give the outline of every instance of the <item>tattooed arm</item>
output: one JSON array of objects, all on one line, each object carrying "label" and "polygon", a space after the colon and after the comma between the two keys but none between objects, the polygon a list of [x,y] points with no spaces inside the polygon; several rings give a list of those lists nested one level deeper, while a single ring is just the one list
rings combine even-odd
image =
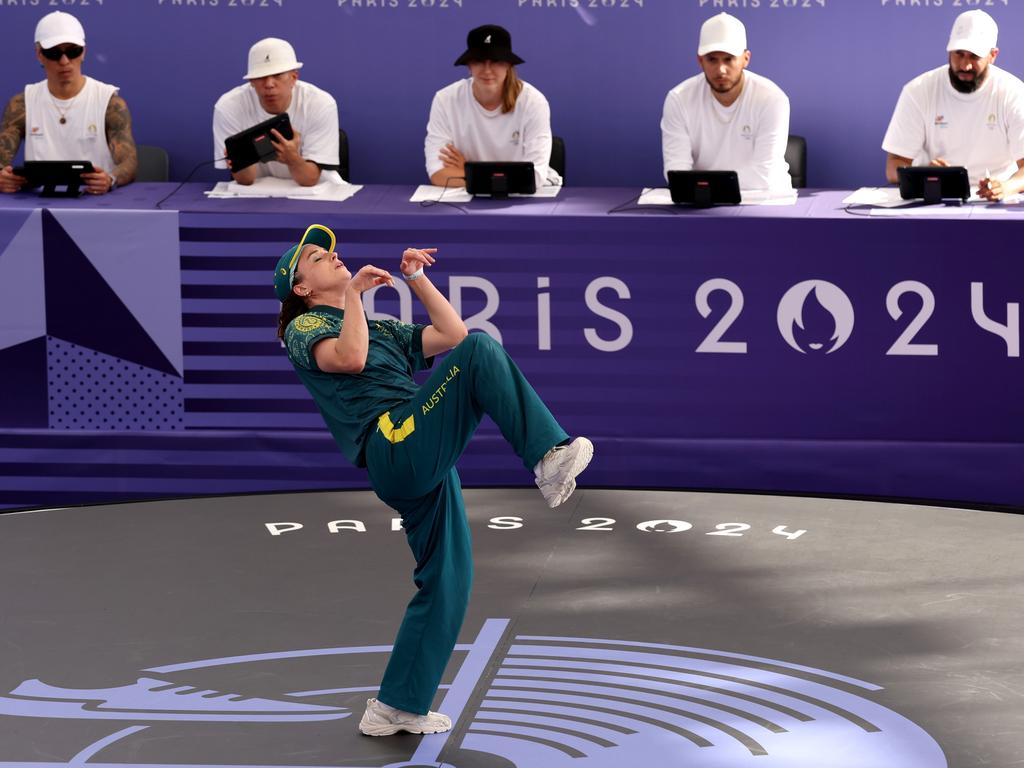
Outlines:
[{"label": "tattooed arm", "polygon": [[94,172],[81,174],[86,191],[92,194],[103,194],[112,190],[114,178],[118,185],[124,185],[134,181],[137,169],[137,149],[131,133],[131,120],[126,103],[119,95],[115,94],[110,97],[105,116],[105,131],[114,165],[113,169],[95,168]]},{"label": "tattooed arm", "polygon": [[116,167],[109,172],[117,179],[118,185],[125,185],[135,180],[137,169],[137,149],[131,130],[131,118],[127,105],[121,96],[115,94],[111,97],[106,113],[106,134],[110,150]]},{"label": "tattooed arm", "polygon": [[6,108],[0,126],[0,192],[14,192],[21,188],[25,182],[23,178],[13,174],[11,164],[18,151],[25,136],[25,102],[23,93],[19,93],[12,98]]}]

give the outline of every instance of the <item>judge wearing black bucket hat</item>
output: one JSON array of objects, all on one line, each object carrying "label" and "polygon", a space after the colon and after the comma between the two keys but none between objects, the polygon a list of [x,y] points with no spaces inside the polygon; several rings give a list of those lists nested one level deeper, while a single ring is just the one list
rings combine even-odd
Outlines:
[{"label": "judge wearing black bucket hat", "polygon": [[523,59],[512,51],[510,32],[498,25],[483,25],[470,31],[467,37],[467,49],[455,62],[456,66],[468,65],[472,61],[483,61],[487,60],[505,62],[515,65],[526,63]]},{"label": "judge wearing black bucket hat", "polygon": [[537,186],[560,185],[562,180],[549,166],[552,139],[549,104],[540,91],[518,77],[515,67],[525,61],[513,51],[510,32],[499,25],[484,25],[471,30],[467,36],[466,50],[454,61],[456,66],[467,66],[469,77],[455,82],[437,92],[432,102],[425,143],[426,171],[432,183],[439,186],[464,186],[465,161],[528,161],[534,164]]}]

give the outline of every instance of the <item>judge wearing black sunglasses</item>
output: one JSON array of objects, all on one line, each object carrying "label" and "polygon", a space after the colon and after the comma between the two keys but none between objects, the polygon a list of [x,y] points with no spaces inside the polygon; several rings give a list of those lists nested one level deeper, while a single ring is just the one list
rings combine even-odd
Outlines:
[{"label": "judge wearing black sunglasses", "polygon": [[95,171],[81,175],[85,191],[92,194],[103,194],[134,180],[137,167],[137,150],[132,136],[130,114],[116,87],[83,75],[82,66],[85,50],[85,34],[80,22],[68,13],[58,11],[45,15],[37,25],[35,36],[37,58],[45,71],[46,79],[28,86],[8,102],[0,126],[0,192],[17,192],[27,181],[14,173],[11,165],[23,140],[25,144],[25,160],[66,160],[91,162]]}]

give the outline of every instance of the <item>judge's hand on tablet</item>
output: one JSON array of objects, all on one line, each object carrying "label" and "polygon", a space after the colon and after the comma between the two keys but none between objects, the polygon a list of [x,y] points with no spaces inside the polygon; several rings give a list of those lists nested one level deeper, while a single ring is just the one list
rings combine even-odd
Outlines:
[{"label": "judge's hand on tablet", "polygon": [[104,194],[110,192],[114,187],[115,180],[112,174],[101,168],[96,166],[92,172],[82,173],[81,178],[84,183],[85,191],[91,194]]},{"label": "judge's hand on tablet", "polygon": [[26,179],[18,175],[13,172],[13,167],[8,165],[0,170],[0,193],[13,193],[18,191],[27,183]]},{"label": "judge's hand on tablet", "polygon": [[301,143],[301,134],[297,130],[293,130],[293,137],[291,140],[287,139],[277,129],[271,129],[271,143],[277,151],[276,160],[290,166],[305,162],[300,153]]},{"label": "judge's hand on tablet", "polygon": [[239,184],[246,186],[253,184],[257,176],[257,172],[255,164],[236,172],[233,168],[232,162],[228,156],[225,147],[224,152],[225,161],[234,181]]}]

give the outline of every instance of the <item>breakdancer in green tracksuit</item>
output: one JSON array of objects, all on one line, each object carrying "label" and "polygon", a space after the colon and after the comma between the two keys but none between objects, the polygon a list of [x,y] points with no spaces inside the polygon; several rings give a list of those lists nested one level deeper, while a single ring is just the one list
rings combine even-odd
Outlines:
[{"label": "breakdancer in green tracksuit", "polygon": [[[470,535],[455,464],[485,413],[491,417],[528,469],[551,508],[563,503],[576,488],[575,478],[591,460],[594,446],[583,437],[571,441],[501,346],[485,334],[469,334],[461,318],[423,272],[434,263],[436,249],[405,249],[399,271],[428,313],[430,325],[411,325],[392,320],[368,321],[362,306],[362,292],[380,284],[394,285],[390,272],[368,264],[352,275],[335,252],[335,236],[328,228],[314,224],[279,260],[274,277],[275,290],[282,304],[278,330],[297,373],[314,398],[336,442],[350,462],[367,468],[376,495],[399,513],[416,562],[414,580],[418,590],[406,610],[377,698],[370,699],[359,727],[363,734],[434,733],[450,730],[451,718],[428,710],[458,637],[473,580]],[[413,382],[412,373],[431,366],[435,355],[452,349],[422,387]]]}]

